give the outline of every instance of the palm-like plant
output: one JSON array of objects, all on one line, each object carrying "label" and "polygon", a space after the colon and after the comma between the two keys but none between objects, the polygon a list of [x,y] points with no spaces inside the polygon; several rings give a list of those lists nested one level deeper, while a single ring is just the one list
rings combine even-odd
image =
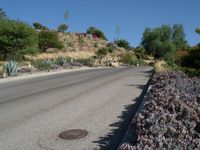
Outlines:
[{"label": "palm-like plant", "polygon": [[67,21],[69,17],[69,11],[65,11],[64,14],[64,19]]},{"label": "palm-like plant", "polygon": [[6,13],[5,12],[1,7],[0,9],[0,19],[6,18]]}]

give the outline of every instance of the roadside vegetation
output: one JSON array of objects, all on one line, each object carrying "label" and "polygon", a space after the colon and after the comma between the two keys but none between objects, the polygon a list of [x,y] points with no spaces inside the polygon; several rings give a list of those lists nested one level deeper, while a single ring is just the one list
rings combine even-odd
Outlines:
[{"label": "roadside vegetation", "polygon": [[[155,29],[146,28],[143,34],[141,44],[137,49],[143,59],[148,55],[154,57],[153,62],[155,75],[152,77],[149,90],[142,108],[137,113],[133,119],[130,130],[135,138],[129,143],[125,143],[120,146],[121,150],[166,149],[200,149],[200,96],[199,98],[200,90],[200,81],[198,77],[200,74],[200,43],[192,47],[189,45],[185,39],[185,35],[183,26],[179,24],[172,25],[174,26],[164,25]],[[195,33],[200,34],[200,30],[197,28]]]},{"label": "roadside vegetation", "polygon": [[120,146],[122,150],[128,150],[159,149],[186,149],[190,150],[200,149],[200,99],[199,95],[200,91],[200,78],[189,78],[186,74],[178,72],[166,72],[153,76],[151,83],[151,88],[148,94],[147,100],[144,104],[144,108],[135,116],[132,122],[135,127],[136,137],[135,141],[131,141],[136,144],[133,145],[126,143]]},{"label": "roadside vegetation", "polygon": [[[3,77],[21,75],[19,74],[41,71],[48,71],[60,69],[71,69],[75,67],[86,66],[92,67],[103,66],[110,66],[117,67],[121,65],[141,65],[145,64],[142,60],[140,56],[139,52],[135,52],[127,40],[123,39],[118,39],[113,42],[108,42],[107,38],[103,31],[95,27],[89,27],[86,32],[80,33],[71,33],[66,31],[69,27],[66,23],[61,23],[56,29],[50,29],[46,26],[38,22],[34,22],[32,26],[24,22],[18,20],[14,20],[7,17],[6,12],[1,9],[0,12],[0,46],[0,75]],[[67,10],[64,14],[65,22],[69,19],[69,13]],[[15,70],[15,73],[10,74],[7,70]],[[10,68],[14,66],[18,68],[16,69]],[[7,64],[11,64],[9,68]],[[59,63],[57,62],[62,61]]]},{"label": "roadside vegetation", "polygon": [[[156,73],[170,70],[183,71],[192,76],[200,76],[200,63],[199,59],[200,53],[200,48],[199,44],[192,47],[188,44],[185,38],[184,28],[181,24],[165,25],[153,29],[147,28],[144,31],[140,44],[136,47],[131,46],[128,40],[119,37],[120,28],[116,28],[117,37],[113,42],[109,42],[103,31],[95,27],[91,26],[83,33],[73,33],[67,32],[69,25],[62,23],[58,25],[57,29],[53,30],[38,22],[34,22],[32,26],[28,25],[28,24],[18,20],[14,20],[7,17],[6,12],[2,9],[0,9],[0,50],[0,74],[6,73],[5,66],[6,62],[13,61],[15,60],[18,64],[18,71],[23,70],[22,72],[30,71],[30,70],[34,71],[45,70],[50,71],[59,68],[64,68],[64,66],[57,67],[56,61],[62,57],[65,63],[67,62],[69,68],[76,65],[80,67],[80,64],[88,66],[115,66],[125,65],[136,66],[154,64],[154,69]],[[69,12],[67,11],[63,14],[65,22],[69,19]],[[200,29],[197,28],[195,33],[200,34]]]},{"label": "roadside vegetation", "polygon": [[[115,67],[122,66],[133,66],[150,65],[154,66],[155,75],[152,79],[151,88],[149,92],[148,99],[145,103],[142,112],[137,114],[133,121],[136,127],[137,131],[135,146],[128,144],[123,144],[121,147],[122,150],[130,150],[135,149],[139,150],[146,149],[200,149],[200,81],[198,77],[200,76],[200,43],[194,46],[190,46],[186,40],[183,25],[179,24],[169,25],[164,25],[152,29],[147,27],[143,33],[141,42],[138,46],[134,47],[125,39],[119,37],[120,28],[116,27],[117,38],[112,42],[108,41],[107,37],[102,30],[92,26],[82,33],[73,33],[67,32],[69,25],[62,23],[55,29],[50,29],[46,26],[38,22],[34,22],[32,26],[21,21],[8,18],[4,10],[0,8],[0,75],[3,77],[11,76],[38,71],[48,71],[60,69],[71,69],[84,66],[92,67],[105,66]],[[63,15],[66,22],[69,17],[69,13],[67,10]],[[193,31],[200,35],[200,27]]]}]

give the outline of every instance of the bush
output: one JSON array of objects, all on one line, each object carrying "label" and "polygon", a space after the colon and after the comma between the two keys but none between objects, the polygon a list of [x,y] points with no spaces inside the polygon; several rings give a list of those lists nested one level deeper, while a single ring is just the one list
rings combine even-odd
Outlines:
[{"label": "bush", "polygon": [[143,59],[139,58],[138,57],[137,62],[136,66],[138,63],[139,66],[144,65],[146,65],[146,63]]},{"label": "bush", "polygon": [[158,60],[160,61],[156,61],[153,66],[154,70],[155,73],[159,73],[168,71],[169,70],[169,66],[167,64],[164,60]]},{"label": "bush", "polygon": [[50,31],[41,31],[39,34],[39,44],[38,44],[40,49],[43,51],[45,51],[49,48],[56,48],[60,49],[64,47],[63,45],[64,44],[60,42],[58,37],[57,33]]},{"label": "bush", "polygon": [[197,48],[193,48],[189,53],[190,54],[186,59],[188,62],[188,64],[187,64],[189,67],[199,69],[200,67],[200,47],[198,46]]},{"label": "bush", "polygon": [[68,29],[68,25],[64,24],[60,24],[58,27],[58,32],[62,32],[63,33]]},{"label": "bush", "polygon": [[200,68],[200,48],[199,46],[195,46],[197,47],[194,47],[189,50],[181,50],[177,51],[177,53],[175,55],[175,60],[176,64],[182,67],[186,67],[198,69]]},{"label": "bush", "polygon": [[34,24],[33,22],[33,27],[38,30],[50,30],[45,26],[44,26],[41,24],[37,22],[35,22]]},{"label": "bush", "polygon": [[192,68],[182,67],[180,70],[192,77],[196,77],[194,76],[199,77],[200,77],[200,69],[196,69]]},{"label": "bush", "polygon": [[189,62],[188,63],[187,59],[189,56],[190,55],[189,50],[178,50],[175,55],[175,59],[174,57],[175,61],[175,63],[179,66],[187,66],[187,65]]},{"label": "bush", "polygon": [[104,34],[101,30],[94,27],[90,27],[87,31],[88,34],[93,34],[91,35],[95,36],[99,38],[103,38],[101,39],[107,40],[106,36]]},{"label": "bush", "polygon": [[137,57],[141,59],[145,59],[145,49],[142,47],[139,46],[135,48],[134,51],[136,53]]},{"label": "bush", "polygon": [[127,50],[129,50],[131,47],[128,41],[124,39],[120,39],[118,40],[114,40],[114,42],[117,46],[125,48]]},{"label": "bush", "polygon": [[96,53],[96,54],[98,57],[102,57],[106,55],[107,55],[108,51],[109,52],[107,48],[100,48]]},{"label": "bush", "polygon": [[111,53],[112,53],[116,50],[116,46],[112,43],[108,43],[107,46],[108,51]]},{"label": "bush", "polygon": [[136,53],[143,54],[145,53],[145,48],[138,46],[140,47],[136,47],[135,50]]},{"label": "bush", "polygon": [[55,64],[61,66],[62,66],[69,62],[70,61],[66,58],[62,57],[58,57],[57,59],[56,57]]},{"label": "bush", "polygon": [[34,67],[41,71],[43,71],[48,70],[48,71],[52,69],[52,65],[54,64],[53,61],[49,60],[44,60],[46,61],[35,61],[31,63],[35,66]]},{"label": "bush", "polygon": [[74,61],[82,64],[83,64],[83,65],[92,67],[94,64],[93,60],[91,59],[78,59]]},{"label": "bush", "polygon": [[133,53],[129,52],[127,53],[122,57],[122,61],[124,64],[133,65],[137,65],[137,58]]},{"label": "bush", "polygon": [[98,43],[96,41],[93,45],[93,47],[98,48]]},{"label": "bush", "polygon": [[35,52],[38,52],[37,46],[38,42],[38,35],[36,31],[30,26],[25,23],[19,21],[11,20],[3,19],[5,20],[0,20],[0,58],[4,60],[20,58],[23,54],[27,54],[30,53],[30,49]]}]

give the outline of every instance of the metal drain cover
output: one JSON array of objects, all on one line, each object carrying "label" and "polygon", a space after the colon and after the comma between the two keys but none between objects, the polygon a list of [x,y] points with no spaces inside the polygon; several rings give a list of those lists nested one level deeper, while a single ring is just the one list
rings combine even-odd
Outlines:
[{"label": "metal drain cover", "polygon": [[60,138],[67,140],[71,140],[80,139],[88,135],[88,131],[81,129],[74,129],[70,130],[67,130],[63,132],[62,131],[59,135]]}]

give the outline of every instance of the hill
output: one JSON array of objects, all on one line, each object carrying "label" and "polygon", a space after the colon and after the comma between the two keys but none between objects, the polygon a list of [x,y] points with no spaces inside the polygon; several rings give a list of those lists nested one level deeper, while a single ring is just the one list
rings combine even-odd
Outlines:
[{"label": "hill", "polygon": [[[61,57],[68,58],[74,61],[81,59],[90,59],[94,60],[94,66],[105,65],[109,63],[112,65],[119,65],[120,63],[121,58],[125,55],[126,51],[124,48],[119,47],[116,45],[100,38],[94,37],[91,35],[84,33],[58,33],[59,37],[59,40],[64,44],[64,48],[63,49],[59,49],[51,48],[47,49],[46,52],[40,53],[34,56],[28,55],[25,56],[25,59],[29,61],[34,60],[34,61],[39,60],[56,60],[56,59]],[[108,53],[101,57],[97,57],[97,51],[100,49],[105,49],[109,52]]]}]

